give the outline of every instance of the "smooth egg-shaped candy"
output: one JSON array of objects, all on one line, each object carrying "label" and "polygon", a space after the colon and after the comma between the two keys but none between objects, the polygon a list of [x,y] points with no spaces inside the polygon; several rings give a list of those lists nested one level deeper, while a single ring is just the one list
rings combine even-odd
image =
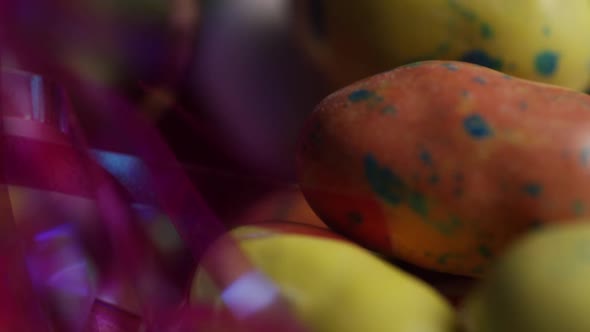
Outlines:
[{"label": "smooth egg-shaped candy", "polygon": [[580,90],[587,88],[590,81],[588,66],[590,59],[590,45],[584,32],[590,30],[590,2],[583,0],[530,0],[524,1],[502,0],[374,0],[352,1],[330,0],[293,1],[296,31],[303,49],[308,56],[334,85],[339,88],[364,77],[419,60],[458,60],[483,65],[522,78],[559,85]]},{"label": "smooth egg-shaped candy", "polygon": [[515,78],[481,66],[461,62],[427,61],[406,66],[363,80],[338,91],[323,100],[310,117],[300,143],[298,154],[298,169],[301,188],[310,205],[326,224],[370,248],[430,269],[466,275],[481,275],[491,260],[511,241],[531,228],[565,219],[590,215],[590,97],[572,90]]}]

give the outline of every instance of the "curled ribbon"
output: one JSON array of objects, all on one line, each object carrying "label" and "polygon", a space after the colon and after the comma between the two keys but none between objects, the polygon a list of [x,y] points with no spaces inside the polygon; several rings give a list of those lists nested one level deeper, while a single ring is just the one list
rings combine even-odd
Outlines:
[{"label": "curled ribbon", "polygon": [[[62,86],[37,75],[25,72],[3,71],[1,80],[0,149],[2,156],[0,198],[3,219],[0,225],[0,289],[6,295],[0,298],[0,329],[13,331],[174,331],[202,330],[203,326],[232,331],[303,331],[274,284],[259,273],[233,241],[221,237],[227,227],[215,216],[153,126],[141,116],[135,105],[107,88],[80,78],[56,64],[48,73],[60,73],[60,80],[70,93],[69,98]],[[206,268],[223,291],[226,308],[221,311],[207,305],[189,305],[186,278],[179,281],[167,275],[163,266],[167,250],[176,253],[191,253],[184,262],[192,266],[198,263]],[[168,245],[159,243],[161,236],[151,237],[149,228],[155,224],[167,226],[173,239]],[[224,249],[206,260],[201,259],[212,241],[222,239]],[[265,297],[247,297],[253,289]]]}]

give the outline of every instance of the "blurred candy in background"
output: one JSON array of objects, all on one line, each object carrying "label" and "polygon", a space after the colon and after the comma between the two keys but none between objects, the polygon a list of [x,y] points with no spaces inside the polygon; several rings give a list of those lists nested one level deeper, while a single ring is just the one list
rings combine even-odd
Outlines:
[{"label": "blurred candy in background", "polygon": [[212,122],[217,131],[211,139],[251,172],[283,178],[293,179],[294,169],[294,149],[299,131],[305,118],[322,96],[327,92],[296,44],[291,29],[291,1],[283,0],[212,0],[204,9],[195,64],[192,74],[194,78],[192,92],[201,97],[204,104],[201,116]]},{"label": "blurred candy in background", "polygon": [[340,88],[357,80],[409,63],[422,60],[459,60],[485,66],[519,77],[563,86],[582,91],[590,86],[590,45],[581,31],[587,31],[590,27],[590,4],[583,0],[571,0],[565,6],[562,0],[538,0],[522,2],[481,0],[473,1],[449,0],[428,0],[424,1],[404,0],[391,1],[381,0],[351,1],[329,0],[294,1],[298,36],[302,46],[331,83],[334,89]]},{"label": "blurred candy in background", "polygon": [[158,0],[136,1],[83,1],[79,2],[26,0],[22,1],[2,1],[3,19],[9,28],[4,31],[5,43],[9,43],[15,64],[31,71],[56,75],[71,74],[82,79],[120,88],[132,88],[139,84],[151,85],[174,84],[183,74],[192,52],[199,15],[198,0],[180,0],[166,1]]}]

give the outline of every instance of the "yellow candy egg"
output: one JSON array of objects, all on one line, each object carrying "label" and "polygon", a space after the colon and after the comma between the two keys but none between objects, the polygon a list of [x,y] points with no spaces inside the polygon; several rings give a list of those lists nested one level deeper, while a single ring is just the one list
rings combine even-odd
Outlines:
[{"label": "yellow candy egg", "polygon": [[590,2],[581,0],[562,1],[554,0],[531,0],[521,1],[499,0],[395,0],[342,1],[338,0],[308,0],[296,2],[295,10],[297,31],[306,52],[336,87],[341,87],[359,79],[415,61],[432,59],[459,60],[482,65],[519,77],[563,86],[579,90],[587,89],[590,77],[590,45],[584,32],[590,30]]}]

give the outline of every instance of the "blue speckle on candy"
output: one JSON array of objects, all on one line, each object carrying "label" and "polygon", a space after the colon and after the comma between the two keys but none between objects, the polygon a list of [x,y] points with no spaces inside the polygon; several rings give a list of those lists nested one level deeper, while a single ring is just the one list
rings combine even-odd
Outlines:
[{"label": "blue speckle on candy", "polygon": [[392,115],[396,113],[397,111],[396,107],[393,105],[387,105],[389,106],[385,106],[382,110],[382,113],[386,114],[390,114]]},{"label": "blue speckle on candy", "polygon": [[459,14],[465,19],[472,22],[477,20],[477,16],[475,12],[474,12],[470,9],[460,4],[459,4],[457,0],[448,0],[448,3],[451,8]]},{"label": "blue speckle on candy", "polygon": [[484,78],[480,76],[477,76],[473,78],[473,81],[479,84],[483,85],[487,84],[487,80]]},{"label": "blue speckle on candy", "polygon": [[426,198],[422,194],[418,193],[413,193],[409,196],[408,201],[408,203],[411,209],[419,215],[425,218],[426,217],[428,216],[428,203]]},{"label": "blue speckle on candy", "polygon": [[502,61],[498,59],[492,57],[485,52],[486,51],[475,49],[477,50],[468,51],[462,56],[460,60],[466,62],[483,66],[496,70],[500,70],[502,67]]},{"label": "blue speckle on candy", "polygon": [[352,102],[358,102],[367,100],[373,97],[374,95],[371,91],[364,89],[359,89],[349,94],[348,99]]},{"label": "blue speckle on candy", "polygon": [[525,192],[532,197],[537,197],[541,194],[543,189],[542,186],[536,183],[528,183],[530,184],[526,184],[523,189],[524,189]]},{"label": "blue speckle on candy", "polygon": [[558,54],[552,51],[543,51],[536,55],[534,62],[534,67],[538,73],[544,76],[549,76],[553,75],[556,71],[558,67],[559,58]]},{"label": "blue speckle on candy", "polygon": [[586,147],[581,150],[580,157],[580,162],[585,166],[589,165],[590,159],[590,147]]},{"label": "blue speckle on candy", "polygon": [[449,70],[452,71],[457,71],[459,68],[456,64],[452,63],[445,63],[441,65],[445,67]]},{"label": "blue speckle on candy", "polygon": [[465,118],[463,124],[464,128],[468,134],[472,137],[476,139],[483,139],[488,137],[493,134],[492,130],[488,124],[483,117],[478,114],[474,114]]},{"label": "blue speckle on candy", "polygon": [[406,187],[402,180],[387,167],[380,167],[377,160],[372,154],[368,154],[364,159],[364,165],[365,175],[372,190],[381,198],[391,204],[396,205],[401,203],[404,198]]},{"label": "blue speckle on candy", "polygon": [[490,25],[486,23],[482,23],[480,28],[481,36],[485,39],[489,39],[493,38],[493,30]]},{"label": "blue speckle on candy", "polygon": [[427,166],[432,166],[433,163],[431,154],[427,151],[426,150],[422,150],[420,153],[419,157],[422,162]]}]

